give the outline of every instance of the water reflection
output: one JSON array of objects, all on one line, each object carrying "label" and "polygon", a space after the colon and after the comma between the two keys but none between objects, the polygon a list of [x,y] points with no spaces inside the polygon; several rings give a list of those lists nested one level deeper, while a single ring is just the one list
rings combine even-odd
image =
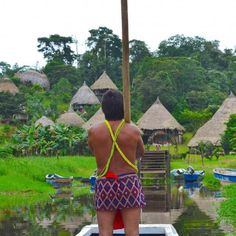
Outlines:
[{"label": "water reflection", "polygon": [[35,206],[31,207],[27,207],[11,210],[11,212],[5,219],[0,222],[0,236],[13,236],[24,235],[41,236],[61,235],[65,236],[74,235],[79,232],[84,225],[89,224],[94,221],[95,217],[95,212],[93,206],[92,196],[88,197],[80,198],[77,197],[71,198],[71,196],[68,192],[63,194],[70,197],[66,198],[61,198],[63,193],[61,191],[59,195],[55,195],[54,198],[45,204],[39,204]]},{"label": "water reflection", "polygon": [[[199,182],[186,183],[182,182],[183,183],[180,182],[172,184],[170,192],[166,191],[153,191],[152,194],[149,190],[148,194],[145,194],[147,202],[147,206],[144,209],[142,215],[142,223],[168,223],[173,224],[180,236],[181,235],[187,236],[198,235],[218,236],[224,235],[224,227],[216,222],[216,202],[219,203],[220,202],[219,197],[217,200],[214,196],[214,193],[208,190]],[[169,211],[165,204],[166,199],[170,199]],[[161,188],[164,188],[169,189],[165,186]],[[227,227],[227,232],[229,229]]]},{"label": "water reflection", "polygon": [[[193,183],[189,184],[179,183],[174,183],[172,186],[168,185],[160,185],[154,190],[145,190],[147,205],[143,210],[141,219],[141,223],[169,223],[173,224],[180,236],[204,235],[213,236],[219,236],[224,235],[224,229],[229,232],[233,230],[217,224],[215,221],[216,217],[216,209],[219,205],[221,198],[215,198],[215,193],[207,189],[200,183]],[[76,235],[84,225],[96,222],[95,211],[93,205],[93,194],[82,198],[77,196],[73,196],[69,190],[63,191],[58,189],[54,195],[50,196],[48,202],[43,204],[38,204],[34,206],[14,209],[7,209],[1,214],[4,216],[0,223],[0,236],[7,236],[30,235],[44,236],[55,235],[65,236]]]}]

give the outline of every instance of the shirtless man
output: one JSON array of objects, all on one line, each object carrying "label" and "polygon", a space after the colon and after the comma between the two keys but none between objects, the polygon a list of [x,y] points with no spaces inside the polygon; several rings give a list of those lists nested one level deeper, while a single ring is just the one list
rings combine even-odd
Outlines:
[{"label": "shirtless man", "polygon": [[102,101],[102,109],[105,115],[106,121],[93,126],[89,131],[88,142],[91,150],[96,158],[98,178],[96,182],[95,193],[95,203],[100,236],[111,236],[113,232],[113,225],[117,211],[120,210],[124,225],[125,232],[127,236],[135,236],[139,235],[139,228],[140,212],[141,208],[145,206],[144,194],[143,193],[140,181],[137,175],[137,168],[135,164],[136,160],[142,156],[144,152],[144,145],[138,128],[133,125],[124,122],[123,97],[120,92],[113,90],[108,90],[104,95]]}]

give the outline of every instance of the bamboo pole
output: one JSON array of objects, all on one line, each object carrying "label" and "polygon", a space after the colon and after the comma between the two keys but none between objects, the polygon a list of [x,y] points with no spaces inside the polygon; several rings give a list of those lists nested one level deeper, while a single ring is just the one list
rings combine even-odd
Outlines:
[{"label": "bamboo pole", "polygon": [[130,88],[129,69],[129,41],[128,22],[128,11],[127,0],[121,0],[121,4],[122,22],[122,51],[123,49],[122,58],[122,70],[123,88],[124,108],[124,117],[126,122],[130,122],[131,118],[130,107]]}]

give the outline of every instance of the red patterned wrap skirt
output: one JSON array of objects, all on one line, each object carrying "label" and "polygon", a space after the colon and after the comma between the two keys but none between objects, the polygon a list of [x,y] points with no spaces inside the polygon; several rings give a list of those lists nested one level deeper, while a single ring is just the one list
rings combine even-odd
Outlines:
[{"label": "red patterned wrap skirt", "polygon": [[95,204],[96,210],[107,211],[111,211],[119,209],[130,208],[142,208],[146,205],[144,195],[139,177],[135,174],[129,174],[125,175],[120,175],[117,179],[111,178],[100,178],[96,180],[95,189]]}]

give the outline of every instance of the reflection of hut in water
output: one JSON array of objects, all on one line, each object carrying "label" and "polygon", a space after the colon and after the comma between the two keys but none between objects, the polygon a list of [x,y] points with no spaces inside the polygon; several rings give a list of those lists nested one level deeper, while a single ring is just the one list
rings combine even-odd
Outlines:
[{"label": "reflection of hut in water", "polygon": [[16,77],[20,78],[20,80],[22,83],[29,84],[37,84],[41,86],[41,87],[45,89],[49,89],[50,88],[50,84],[48,79],[46,75],[37,71],[33,70],[30,70],[22,72],[17,72],[16,75]]},{"label": "reflection of hut in water", "polygon": [[143,136],[144,143],[150,142],[155,143],[163,144],[174,143],[182,143],[182,136],[184,129],[168,111],[162,104],[158,98],[155,103],[151,106],[139,120],[137,123],[139,128],[143,131],[144,135]]},{"label": "reflection of hut in water", "polygon": [[11,80],[7,78],[3,78],[1,79],[0,80],[0,92],[8,92],[14,95],[17,93],[19,93],[19,90],[12,80]]},{"label": "reflection of hut in water", "polygon": [[206,122],[203,126],[199,128],[194,136],[190,141],[188,144],[189,147],[196,147],[201,141],[204,142],[210,142],[216,146],[220,146],[221,138],[221,136],[224,132],[226,128],[226,124],[231,114],[236,114],[236,97],[232,92],[225,100],[223,103],[210,120]]},{"label": "reflection of hut in water", "polygon": [[65,113],[60,115],[58,119],[57,118],[56,123],[61,124],[63,124],[67,126],[71,126],[82,127],[82,126],[85,122],[84,121],[77,113],[73,112],[67,112]]},{"label": "reflection of hut in water", "polygon": [[117,86],[115,85],[107,74],[105,70],[102,75],[97,79],[91,87],[95,94],[99,99],[101,101],[103,95],[107,90],[112,89],[118,90]]},{"label": "reflection of hut in water", "polygon": [[[187,206],[182,213],[173,224],[179,235],[217,235],[221,236],[225,235],[223,231],[220,229],[219,224],[216,223],[216,221],[211,219],[205,212],[200,209],[199,208],[195,201],[194,201],[189,200]],[[207,204],[205,205],[208,209],[210,203],[208,198]],[[213,207],[216,209],[218,207],[214,205]]]},{"label": "reflection of hut in water", "polygon": [[70,103],[70,110],[79,111],[81,111],[81,108],[82,110],[84,105],[93,105],[100,104],[99,100],[98,99],[94,93],[86,84],[86,82],[84,82],[83,86],[79,88],[79,89],[73,97]]},{"label": "reflection of hut in water", "polygon": [[40,125],[44,127],[49,126],[54,126],[55,124],[53,121],[45,116],[43,116],[35,122],[35,126],[39,126]]}]

